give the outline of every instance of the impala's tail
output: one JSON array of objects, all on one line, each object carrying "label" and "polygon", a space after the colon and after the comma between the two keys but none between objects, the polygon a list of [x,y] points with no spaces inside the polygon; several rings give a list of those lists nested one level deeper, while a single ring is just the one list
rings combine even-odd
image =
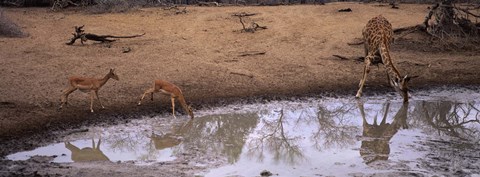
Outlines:
[{"label": "impala's tail", "polygon": [[188,113],[192,120],[194,117],[193,111],[192,111],[190,106],[187,105],[185,99],[183,95],[179,95],[178,98],[179,101],[184,110]]}]

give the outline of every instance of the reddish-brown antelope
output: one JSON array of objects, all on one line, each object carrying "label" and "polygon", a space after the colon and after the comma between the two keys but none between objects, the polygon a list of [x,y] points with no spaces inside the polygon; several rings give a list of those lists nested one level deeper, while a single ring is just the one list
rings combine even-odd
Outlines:
[{"label": "reddish-brown antelope", "polygon": [[98,140],[97,144],[96,146],[93,137],[92,140],[92,147],[86,147],[81,149],[74,145],[69,142],[65,142],[65,147],[71,151],[71,159],[75,162],[81,162],[102,161],[109,161],[109,158],[100,150],[101,139]]},{"label": "reddish-brown antelope", "polygon": [[357,98],[361,97],[363,88],[366,80],[367,75],[370,71],[369,67],[376,57],[377,56],[381,57],[381,62],[384,64],[389,84],[403,97],[404,102],[408,102],[408,96],[409,98],[408,90],[409,92],[408,84],[409,80],[418,76],[410,77],[406,75],[405,76],[401,76],[398,70],[395,66],[391,57],[390,56],[390,46],[393,41],[393,33],[392,26],[387,19],[380,15],[369,20],[363,30],[363,34],[365,51],[366,56],[364,61],[365,61],[364,71],[362,77],[359,84],[359,88],[356,95]]},{"label": "reddish-brown antelope", "polygon": [[179,87],[167,81],[163,80],[155,80],[154,83],[153,87],[146,90],[140,99],[137,105],[141,105],[141,103],[144,98],[147,94],[151,94],[151,100],[153,100],[153,94],[156,92],[160,92],[171,97],[172,111],[174,117],[176,118],[175,113],[175,99],[179,99],[178,100],[183,108],[189,115],[193,120],[194,116],[190,106],[187,105],[184,97],[182,92]]},{"label": "reddish-brown antelope", "polygon": [[98,92],[101,87],[111,78],[117,80],[118,82],[119,78],[114,72],[114,69],[110,69],[109,73],[104,77],[100,79],[93,78],[79,77],[75,76],[69,77],[68,82],[69,80],[69,87],[63,91],[63,93],[61,97],[61,104],[60,108],[64,107],[63,106],[63,105],[68,104],[68,96],[77,89],[83,92],[90,92],[90,108],[91,112],[95,112],[93,110],[93,101],[95,96],[102,108],[103,109],[105,108],[101,102],[98,96]]}]

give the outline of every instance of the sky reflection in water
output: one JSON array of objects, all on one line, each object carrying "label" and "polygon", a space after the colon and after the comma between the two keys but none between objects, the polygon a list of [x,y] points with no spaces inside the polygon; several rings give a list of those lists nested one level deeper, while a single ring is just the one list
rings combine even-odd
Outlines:
[{"label": "sky reflection in water", "polygon": [[386,101],[382,99],[369,98],[360,101],[352,99],[336,99],[310,100],[295,102],[280,101],[267,104],[259,104],[239,106],[200,111],[196,119],[189,121],[185,118],[175,120],[170,117],[147,118],[136,120],[124,125],[91,128],[89,133],[81,134],[66,138],[75,140],[39,148],[33,151],[22,152],[6,157],[15,160],[23,160],[33,155],[57,155],[54,162],[91,161],[134,161],[139,164],[173,160],[187,150],[195,149],[226,161],[227,165],[211,170],[202,175],[211,176],[227,176],[231,175],[250,176],[258,176],[261,171],[266,170],[284,176],[342,175],[361,173],[380,173],[396,171],[403,171],[421,174],[429,174],[429,169],[418,164],[427,159],[434,149],[421,142],[437,142],[448,141],[453,138],[459,141],[466,140],[478,146],[480,125],[478,121],[480,104],[473,101],[450,101],[446,100],[412,101],[407,105],[397,101]]}]

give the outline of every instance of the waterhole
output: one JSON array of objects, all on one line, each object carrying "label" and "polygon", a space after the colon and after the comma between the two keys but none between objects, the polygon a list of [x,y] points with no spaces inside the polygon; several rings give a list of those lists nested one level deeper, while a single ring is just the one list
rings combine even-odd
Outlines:
[{"label": "waterhole", "polygon": [[281,176],[337,176],[375,174],[394,174],[394,176],[445,174],[471,175],[480,173],[480,101],[480,95],[476,90],[461,89],[453,90],[448,91],[427,91],[416,93],[409,103],[404,103],[395,95],[381,95],[363,98],[358,100],[353,98],[313,98],[294,101],[276,101],[263,104],[231,105],[224,107],[196,111],[196,119],[190,120],[185,115],[176,119],[168,114],[152,117],[140,117],[126,124],[102,127],[87,127],[88,131],[75,133],[67,136],[62,142],[28,151],[11,154],[7,158],[13,160],[24,160],[36,155],[54,156],[54,162],[82,162],[97,161],[128,162],[141,165],[152,165],[174,161],[180,158],[193,166],[202,166],[208,169],[196,175],[207,176],[258,176],[262,171]]}]

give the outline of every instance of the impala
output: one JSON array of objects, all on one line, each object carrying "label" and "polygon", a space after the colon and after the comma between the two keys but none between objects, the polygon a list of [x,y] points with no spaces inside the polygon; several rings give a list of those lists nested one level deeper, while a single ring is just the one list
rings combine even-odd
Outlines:
[{"label": "impala", "polygon": [[95,112],[93,110],[93,103],[94,95],[98,100],[103,110],[105,108],[101,102],[98,96],[98,92],[101,87],[111,78],[117,80],[118,82],[119,78],[114,72],[114,69],[110,69],[109,73],[101,79],[91,78],[73,76],[68,79],[70,86],[66,89],[63,92],[61,98],[61,104],[60,108],[64,107],[63,106],[63,105],[68,104],[68,95],[78,89],[79,90],[86,93],[86,92],[90,92],[90,108],[91,112]]},{"label": "impala", "polygon": [[174,117],[176,118],[175,113],[175,99],[179,99],[178,100],[183,108],[190,116],[193,120],[194,116],[190,106],[187,105],[184,97],[182,92],[179,87],[167,81],[163,80],[155,80],[154,83],[153,87],[146,90],[140,99],[137,105],[141,105],[141,103],[144,98],[147,94],[151,94],[151,100],[153,100],[153,94],[156,92],[160,92],[171,97],[172,111]]}]

